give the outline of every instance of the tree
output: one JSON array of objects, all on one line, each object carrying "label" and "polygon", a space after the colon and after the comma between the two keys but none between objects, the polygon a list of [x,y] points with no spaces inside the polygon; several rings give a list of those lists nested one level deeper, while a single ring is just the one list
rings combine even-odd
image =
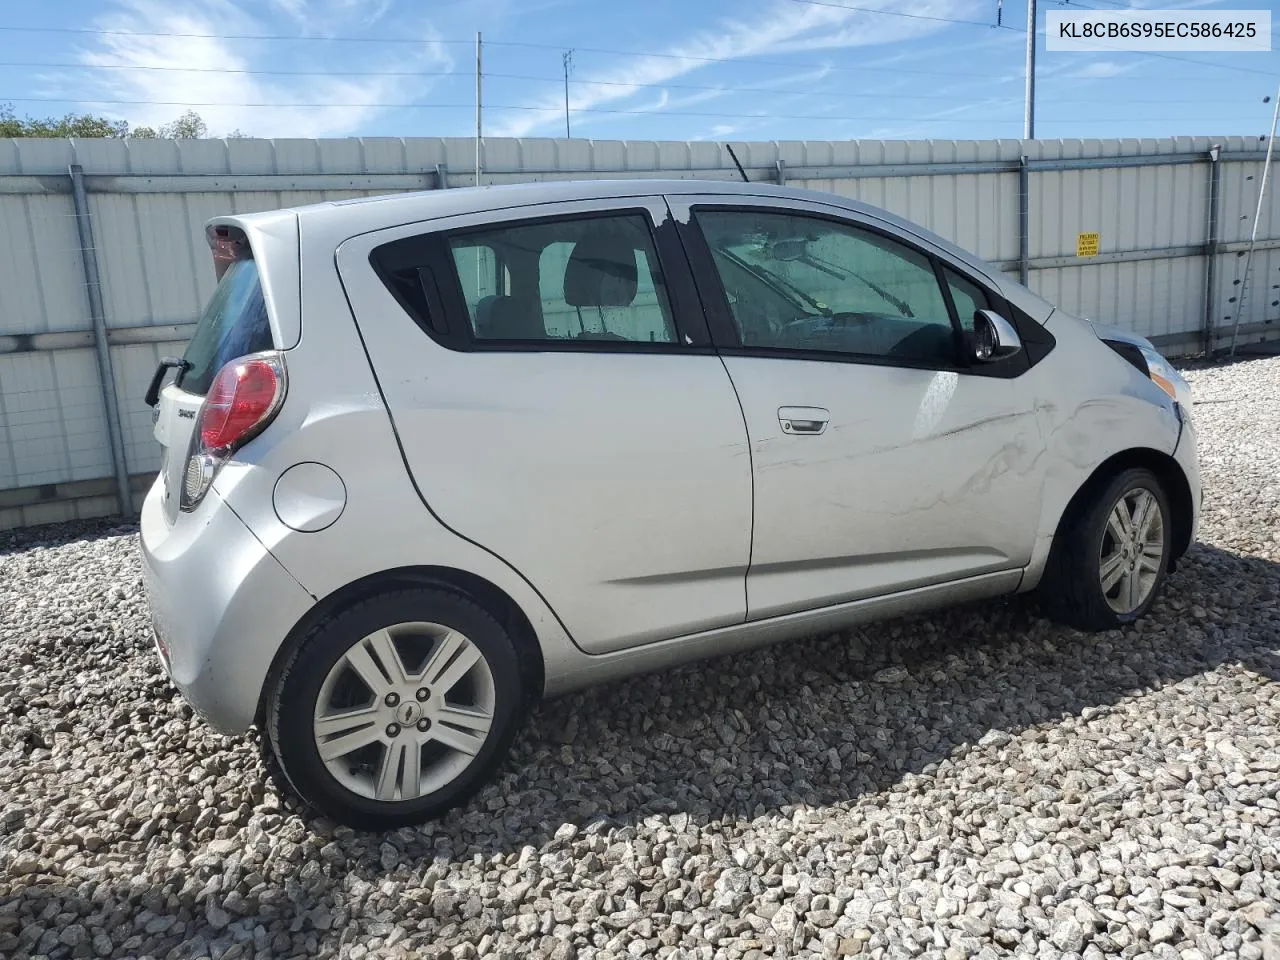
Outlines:
[{"label": "tree", "polygon": [[159,137],[166,139],[200,139],[208,136],[207,125],[199,115],[193,111],[189,110],[175,120],[167,124],[163,124],[159,129]]},{"label": "tree", "polygon": [[36,119],[29,117],[18,119],[11,104],[0,104],[0,137],[37,137],[56,138],[71,137],[94,138],[120,138],[128,135],[128,123],[85,114],[67,114],[61,118],[48,118]]},{"label": "tree", "polygon": [[[198,139],[210,136],[207,125],[198,114],[190,110],[174,120],[158,127],[140,126],[131,129],[129,123],[86,114],[68,114],[60,118],[47,118],[17,117],[12,104],[0,103],[0,138],[56,138],[75,137],[79,138],[146,139]],[[245,138],[250,136],[237,129],[228,134],[228,138]]]}]

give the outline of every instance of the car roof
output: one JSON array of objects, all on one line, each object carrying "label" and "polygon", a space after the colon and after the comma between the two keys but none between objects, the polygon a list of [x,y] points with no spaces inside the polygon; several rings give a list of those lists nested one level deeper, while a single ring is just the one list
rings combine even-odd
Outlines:
[{"label": "car roof", "polygon": [[799,188],[719,179],[575,179],[419,191],[324,202],[269,212],[216,217],[210,221],[252,227],[256,220],[274,220],[287,211],[297,215],[301,232],[336,246],[348,238],[378,230],[478,212],[488,212],[575,201],[654,196],[707,195],[722,197],[761,197],[817,203],[878,220],[903,233],[923,240],[994,281],[1000,274],[999,269],[923,227],[883,209],[832,193]]},{"label": "car roof", "polygon": [[446,198],[466,207],[467,211],[480,211],[559,202],[657,195],[718,194],[758,196],[816,200],[826,202],[845,200],[832,194],[765,183],[751,183],[720,179],[660,179],[628,178],[624,179],[570,179],[423,191],[382,196],[335,201],[300,208],[298,212],[370,204],[391,204],[406,205],[406,201],[421,200],[430,205]]}]

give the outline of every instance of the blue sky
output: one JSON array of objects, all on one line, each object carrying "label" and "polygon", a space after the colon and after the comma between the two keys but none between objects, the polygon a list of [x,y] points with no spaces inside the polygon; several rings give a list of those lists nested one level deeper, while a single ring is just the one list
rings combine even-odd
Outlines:
[{"label": "blue sky", "polygon": [[[1004,29],[994,28],[997,0],[654,0],[626,3],[594,0],[44,0],[38,4],[12,1],[0,5],[0,101],[36,117],[83,110],[151,126],[171,120],[192,103],[217,135],[237,128],[253,136],[471,136],[474,131],[474,35],[484,31],[485,134],[515,136],[564,136],[562,52],[574,49],[570,91],[572,135],[604,139],[894,139],[1019,137],[1022,125],[1026,3],[1004,0]],[[1179,60],[1127,53],[1047,53],[1040,38],[1038,137],[1151,137],[1190,134],[1265,134],[1272,107],[1262,102],[1280,79],[1280,53],[1179,54]],[[1071,0],[1070,7],[1263,8],[1247,0]],[[1066,0],[1040,0],[1042,31],[1045,11],[1066,8]]]}]

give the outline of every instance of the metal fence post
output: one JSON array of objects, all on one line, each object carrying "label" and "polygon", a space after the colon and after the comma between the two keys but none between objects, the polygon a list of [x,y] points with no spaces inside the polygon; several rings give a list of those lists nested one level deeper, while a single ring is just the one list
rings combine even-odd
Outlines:
[{"label": "metal fence post", "polygon": [[91,220],[81,164],[68,166],[84,276],[93,327],[93,333],[108,431],[108,442],[114,468],[119,505],[121,514],[128,515],[134,512],[125,455],[119,406],[108,342],[97,257],[93,237]]},{"label": "metal fence post", "polygon": [[1029,282],[1029,179],[1028,156],[1022,155],[1019,162],[1018,177],[1018,266],[1020,282],[1025,285]]},{"label": "metal fence post", "polygon": [[1209,151],[1210,161],[1206,250],[1205,291],[1202,338],[1204,355],[1212,354],[1214,334],[1214,316],[1216,307],[1215,290],[1217,279],[1217,268],[1219,236],[1219,201],[1221,172],[1220,145],[1214,144]]}]

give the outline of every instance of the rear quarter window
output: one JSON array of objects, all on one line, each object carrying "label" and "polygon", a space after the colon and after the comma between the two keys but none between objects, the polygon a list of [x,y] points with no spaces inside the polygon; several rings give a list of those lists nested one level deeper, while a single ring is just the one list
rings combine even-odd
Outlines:
[{"label": "rear quarter window", "polygon": [[227,363],[241,356],[273,349],[274,343],[256,264],[251,258],[233,262],[226,270],[205,309],[183,356],[188,365],[176,385],[185,392],[199,396],[206,395],[218,371]]}]

